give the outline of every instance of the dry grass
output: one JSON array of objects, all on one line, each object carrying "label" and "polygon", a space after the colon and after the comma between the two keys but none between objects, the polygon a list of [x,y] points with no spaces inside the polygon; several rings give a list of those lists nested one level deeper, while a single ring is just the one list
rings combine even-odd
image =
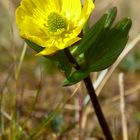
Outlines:
[{"label": "dry grass", "polygon": [[[64,78],[63,74],[55,68],[55,64],[51,64],[43,58],[38,58],[34,56],[35,53],[28,47],[24,46],[24,42],[19,38],[15,23],[15,19],[14,15],[15,9],[19,2],[15,0],[1,0],[0,3],[0,66],[0,107],[1,111],[0,120],[0,140],[14,140],[31,139],[28,137],[32,135],[32,139],[41,140],[97,140],[104,139],[103,135],[97,121],[97,119],[90,105],[85,103],[86,91],[82,83],[66,88],[61,87],[61,83]],[[116,139],[114,140],[124,140],[121,126],[122,126],[121,120],[120,105],[119,98],[120,100],[118,81],[117,82],[118,76],[121,71],[118,66],[123,58],[124,60],[126,55],[129,51],[129,56],[134,50],[139,50],[140,18],[139,14],[140,2],[139,0],[132,1],[130,0],[119,1],[108,0],[104,1],[100,0],[96,0],[96,7],[91,19],[91,24],[95,22],[105,11],[114,5],[118,7],[118,15],[117,20],[124,16],[129,16],[133,21],[133,26],[130,33],[130,39],[127,48],[116,62],[107,72],[105,76],[98,84],[96,91],[101,96],[99,96],[103,111],[108,121],[110,127]],[[140,72],[134,72],[124,71],[124,78],[125,106],[125,114],[128,123],[127,127],[128,131],[128,136],[130,140],[140,140],[140,109],[139,105],[140,97]],[[92,75],[94,80],[96,83],[100,73]]]}]

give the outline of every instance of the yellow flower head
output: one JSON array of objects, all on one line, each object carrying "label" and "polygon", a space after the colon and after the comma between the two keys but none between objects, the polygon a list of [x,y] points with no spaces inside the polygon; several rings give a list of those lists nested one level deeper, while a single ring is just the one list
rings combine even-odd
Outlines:
[{"label": "yellow flower head", "polygon": [[16,19],[17,25],[19,29],[20,35],[23,39],[26,39],[34,43],[43,47],[44,47],[43,51],[42,51],[38,54],[45,55],[49,55],[54,53],[59,50],[61,50],[65,48],[70,46],[81,39],[81,38],[77,36],[79,35],[85,23],[89,17],[90,14],[94,7],[92,0],[85,0],[83,7],[80,0],[22,0],[20,6],[17,8],[16,13]]}]

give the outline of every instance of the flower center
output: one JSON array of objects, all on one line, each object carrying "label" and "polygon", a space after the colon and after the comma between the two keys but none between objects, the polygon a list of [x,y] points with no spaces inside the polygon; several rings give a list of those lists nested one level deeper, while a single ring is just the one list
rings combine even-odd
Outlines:
[{"label": "flower center", "polygon": [[53,12],[49,14],[47,21],[47,26],[49,31],[55,34],[56,33],[60,34],[60,32],[61,34],[63,30],[64,31],[67,27],[67,22],[65,18],[55,12]]}]

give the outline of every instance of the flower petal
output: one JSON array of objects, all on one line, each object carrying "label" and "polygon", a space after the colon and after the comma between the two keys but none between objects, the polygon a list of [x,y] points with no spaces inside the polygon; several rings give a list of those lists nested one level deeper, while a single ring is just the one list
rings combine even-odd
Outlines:
[{"label": "flower petal", "polygon": [[38,12],[40,10],[44,12],[48,12],[47,13],[52,11],[56,11],[61,12],[59,11],[60,9],[59,1],[57,0],[22,0],[21,3],[22,8],[23,7],[28,11],[34,12]]},{"label": "flower petal", "polygon": [[48,48],[46,48],[42,51],[37,54],[37,56],[45,55],[49,55],[53,54],[59,50],[58,48],[52,46]]},{"label": "flower petal", "polygon": [[22,0],[20,5],[17,9],[16,12],[16,16],[17,24],[22,24],[21,20],[23,21],[25,17],[30,17],[34,18],[35,21],[39,23],[37,24],[44,24],[44,20],[48,18],[46,17],[51,13],[49,12],[53,12],[55,11],[60,12],[60,5],[59,0],[58,1],[54,0]]},{"label": "flower petal", "polygon": [[81,15],[81,1],[79,0],[61,0],[62,2],[61,1],[62,7],[61,13],[65,16],[68,18],[66,19],[71,19],[72,21],[77,20],[78,20],[80,15]]},{"label": "flower petal", "polygon": [[66,44],[66,46],[70,46],[79,41],[80,40],[82,39],[79,37],[74,37],[76,38],[69,39]]},{"label": "flower petal", "polygon": [[[81,38],[78,37],[84,25],[88,18],[89,18],[90,14],[94,7],[92,0],[85,0],[83,8],[80,0],[76,0],[72,1],[73,0],[21,0],[21,5],[17,8],[16,13],[16,21],[21,37],[41,46],[45,49],[38,54],[39,55],[50,55],[54,53],[59,50],[61,50],[72,45],[81,39]],[[59,35],[54,34],[50,34],[47,29],[48,16],[49,16],[51,12],[55,12],[61,15],[65,18],[66,18],[68,24],[68,28],[67,28]]]},{"label": "flower petal", "polygon": [[94,8],[94,4],[92,0],[84,0],[84,5],[82,11],[82,15],[85,21],[87,21],[87,20],[89,17],[91,13]]},{"label": "flower petal", "polygon": [[[37,24],[35,20],[33,19],[35,18],[29,17],[25,16],[21,23],[19,18],[19,22],[17,19],[17,25],[19,25],[19,29],[20,35],[22,38],[27,39],[33,42],[34,42],[39,45],[43,45],[49,37],[48,36],[43,29],[41,31],[41,28],[44,28],[40,26],[42,25]],[[20,17],[20,14],[19,15]]]},{"label": "flower petal", "polygon": [[56,43],[54,43],[56,47],[60,50],[65,49],[63,48],[69,47],[73,44],[79,41],[80,40],[82,39],[80,37],[70,36],[71,37],[64,38],[63,41],[58,41],[60,42],[56,41],[54,42]]}]

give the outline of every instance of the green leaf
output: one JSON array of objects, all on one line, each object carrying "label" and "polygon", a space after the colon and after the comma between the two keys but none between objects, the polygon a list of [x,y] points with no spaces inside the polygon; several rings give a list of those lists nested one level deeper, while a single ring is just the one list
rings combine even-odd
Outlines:
[{"label": "green leaf", "polygon": [[107,14],[106,21],[104,27],[108,28],[111,27],[111,26],[113,23],[116,17],[117,13],[117,9],[118,8],[114,7],[108,11]]},{"label": "green leaf", "polygon": [[85,78],[89,75],[89,72],[88,71],[80,70],[78,71],[76,71],[71,74],[68,78],[63,81],[63,86],[69,86],[75,84],[79,82]]},{"label": "green leaf", "polygon": [[83,34],[86,35],[90,30],[89,23],[89,19],[85,24],[83,28]]},{"label": "green leaf", "polygon": [[28,40],[25,40],[25,41],[27,44],[29,46],[38,53],[44,49],[44,48]]},{"label": "green leaf", "polygon": [[80,70],[72,73],[64,82],[63,85],[65,86],[69,86],[77,83],[78,82],[79,82],[88,76],[90,72],[95,71],[99,71],[104,69],[108,67],[114,63],[114,62],[118,57],[124,48],[128,40],[128,33],[130,28],[132,24],[131,20],[127,18],[126,18],[117,23],[114,28],[106,30],[102,36],[101,36],[94,42],[93,47],[88,49],[85,54],[85,58],[87,63],[87,65]]},{"label": "green leaf", "polygon": [[[58,67],[63,71],[65,72],[66,76],[69,76],[71,72],[72,68],[72,67],[69,63],[69,62],[64,53],[62,49],[61,51],[57,52],[57,53],[51,56],[49,56],[45,55],[44,57],[50,60],[54,61],[58,63]],[[28,40],[25,40],[28,45],[34,50],[38,53],[44,49],[44,48]]]},{"label": "green leaf", "polygon": [[88,68],[86,68],[90,71],[100,71],[107,68],[108,67],[114,63],[114,62],[118,57],[123,50],[128,40],[128,33],[132,23],[130,19],[126,18],[122,20],[115,26],[115,27],[107,31],[97,40],[92,44],[92,48],[86,51],[85,56],[85,58],[87,62]]},{"label": "green leaf", "polygon": [[115,18],[117,13],[117,9],[115,7],[111,9],[107,12],[109,13],[104,14],[95,24],[96,25],[93,25],[88,33],[86,32],[84,37],[83,38],[81,42],[77,48],[74,53],[74,55],[78,55],[77,56],[84,52],[89,48],[90,48],[94,41],[95,42],[105,31],[106,33],[106,29],[110,28]]},{"label": "green leaf", "polygon": [[63,50],[61,51],[54,56],[58,64],[58,68],[59,68],[65,72],[67,78],[71,73],[72,67],[67,58]]}]

